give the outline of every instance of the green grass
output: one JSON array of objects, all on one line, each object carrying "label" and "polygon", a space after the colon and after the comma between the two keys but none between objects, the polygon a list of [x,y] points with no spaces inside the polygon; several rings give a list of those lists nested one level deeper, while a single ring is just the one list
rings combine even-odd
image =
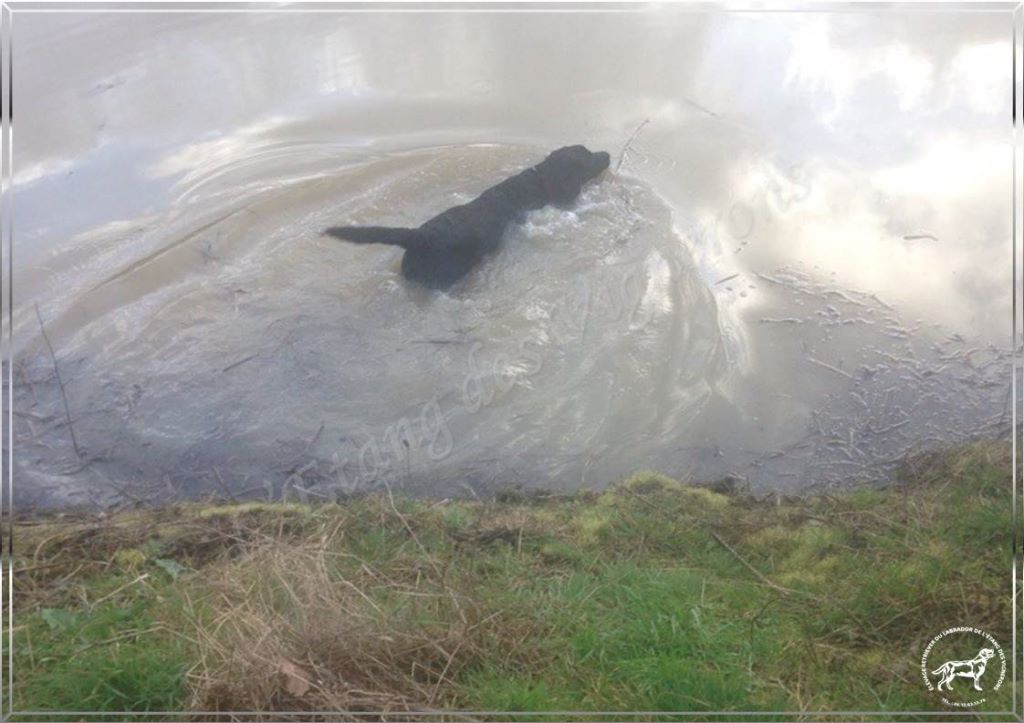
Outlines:
[{"label": "green grass", "polygon": [[[61,608],[43,607],[15,618],[15,667],[19,694],[24,700],[21,710],[134,711],[172,710],[183,701],[187,653],[180,641],[162,631],[150,613],[150,609],[167,600],[157,585],[140,594],[123,589],[117,596],[117,603],[66,605]],[[99,596],[131,585],[134,578],[114,573],[91,582],[91,588]]]},{"label": "green grass", "polygon": [[[762,499],[684,486],[656,473],[640,473],[607,491],[546,498],[508,496],[494,502],[422,501],[375,496],[336,505],[192,505],[127,512],[99,521],[73,516],[25,521],[17,531],[14,654],[14,710],[296,710],[448,708],[499,711],[769,711],[790,712],[951,710],[922,684],[918,662],[931,637],[951,626],[972,625],[989,631],[1009,654],[1011,639],[1011,513],[1008,444],[980,444],[911,459],[888,489],[863,489],[798,499]],[[1010,679],[975,711],[1009,710]]]}]

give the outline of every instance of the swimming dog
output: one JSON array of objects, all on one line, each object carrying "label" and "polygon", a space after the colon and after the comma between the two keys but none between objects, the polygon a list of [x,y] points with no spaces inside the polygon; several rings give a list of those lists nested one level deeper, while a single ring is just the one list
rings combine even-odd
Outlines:
[{"label": "swimming dog", "polygon": [[444,290],[459,280],[487,256],[499,248],[506,227],[521,218],[525,212],[549,205],[566,205],[575,200],[586,183],[597,177],[609,167],[610,158],[607,152],[592,152],[580,144],[556,149],[540,163],[488,189],[471,202],[451,208],[430,219],[417,228],[399,228],[368,226],[343,226],[328,228],[324,234],[358,244],[386,244],[398,246],[405,250],[401,266],[402,276],[430,288]]}]

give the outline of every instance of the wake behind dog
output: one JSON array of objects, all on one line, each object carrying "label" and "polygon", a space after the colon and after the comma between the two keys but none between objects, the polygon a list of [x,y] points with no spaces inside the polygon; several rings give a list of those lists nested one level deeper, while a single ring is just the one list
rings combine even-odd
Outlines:
[{"label": "wake behind dog", "polygon": [[525,213],[551,204],[566,205],[575,200],[585,185],[609,168],[610,158],[607,152],[591,152],[580,144],[561,148],[551,153],[540,163],[488,189],[471,202],[451,208],[432,218],[417,228],[399,228],[368,226],[342,226],[329,228],[324,233],[357,244],[386,244],[398,246],[405,250],[401,266],[403,276],[426,287],[446,290],[487,257],[499,249],[507,226],[519,220]]}]

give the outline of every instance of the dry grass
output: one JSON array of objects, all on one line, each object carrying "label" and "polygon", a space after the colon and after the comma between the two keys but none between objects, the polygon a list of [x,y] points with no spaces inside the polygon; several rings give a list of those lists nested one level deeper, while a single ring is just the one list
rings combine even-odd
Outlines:
[{"label": "dry grass", "polygon": [[[243,557],[224,555],[203,569],[202,583],[183,586],[182,624],[198,652],[196,663],[187,674],[191,709],[203,711],[376,711],[442,710],[457,705],[454,680],[467,668],[492,653],[502,636],[527,636],[522,620],[505,627],[496,624],[503,611],[481,607],[447,554],[467,544],[482,544],[508,535],[508,526],[526,515],[501,511],[487,530],[447,531],[440,517],[421,505],[414,521],[402,513],[390,495],[362,500],[349,506],[310,510],[292,525],[304,529],[301,537],[283,531],[274,518],[262,515],[234,517],[233,536],[246,542]],[[351,540],[382,530],[391,536],[363,556],[352,551]],[[429,535],[430,549],[419,539],[421,534]]]},{"label": "dry grass", "polygon": [[[189,601],[200,654],[198,664],[190,674],[193,709],[208,711],[253,710],[295,710],[400,711],[415,708],[442,708],[450,703],[446,683],[479,655],[481,617],[472,601],[430,579],[431,570],[423,570],[422,584],[402,583],[368,567],[354,579],[339,574],[329,541],[287,546],[270,539],[237,564],[223,563],[209,573],[212,582],[202,599]],[[401,602],[385,608],[364,592],[373,588],[375,600],[387,600],[388,587]]]}]

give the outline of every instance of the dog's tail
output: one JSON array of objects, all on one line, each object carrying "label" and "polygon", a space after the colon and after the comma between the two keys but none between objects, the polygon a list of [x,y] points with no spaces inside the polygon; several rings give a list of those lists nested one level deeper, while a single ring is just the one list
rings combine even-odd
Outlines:
[{"label": "dog's tail", "polygon": [[332,227],[325,230],[324,234],[343,240],[359,244],[380,244],[395,245],[408,250],[424,242],[424,235],[417,229],[390,227],[364,226],[344,226],[342,227]]},{"label": "dog's tail", "polygon": [[951,665],[948,661],[941,666],[935,670],[931,671],[931,675],[945,675]]}]

